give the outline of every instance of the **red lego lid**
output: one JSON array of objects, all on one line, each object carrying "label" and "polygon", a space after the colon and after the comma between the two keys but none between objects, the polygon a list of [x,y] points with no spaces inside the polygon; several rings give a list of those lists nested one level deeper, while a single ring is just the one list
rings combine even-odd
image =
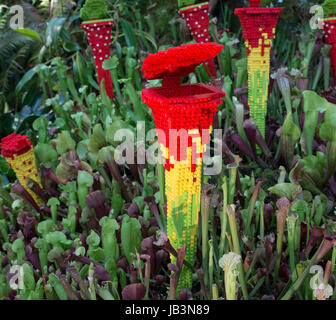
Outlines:
[{"label": "red lego lid", "polygon": [[30,149],[33,144],[28,138],[27,136],[24,136],[14,133],[6,137],[1,140],[1,154],[5,157],[11,157],[15,154],[19,155],[24,153],[30,150]]},{"label": "red lego lid", "polygon": [[154,54],[150,54],[143,62],[142,71],[144,71],[144,77],[148,80],[156,79],[173,78],[184,77],[193,72],[196,66],[209,60],[217,56],[224,46],[217,43],[193,43],[191,44],[184,44],[177,47],[172,47],[165,51],[160,51]]}]

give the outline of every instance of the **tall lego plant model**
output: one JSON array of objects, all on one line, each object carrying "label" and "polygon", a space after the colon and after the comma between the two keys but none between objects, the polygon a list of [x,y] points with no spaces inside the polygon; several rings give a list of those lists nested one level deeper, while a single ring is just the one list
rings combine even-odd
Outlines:
[{"label": "tall lego plant model", "polygon": [[111,75],[109,70],[104,70],[102,66],[104,61],[110,57],[110,50],[112,27],[114,23],[113,19],[108,19],[107,16],[108,8],[105,0],[86,0],[85,4],[80,12],[80,17],[84,22],[80,25],[85,31],[94,56],[100,90],[102,90],[102,84],[104,82],[106,94],[113,100],[113,84]]},{"label": "tall lego plant model", "polygon": [[325,42],[329,45],[331,45],[330,53],[331,61],[333,71],[334,81],[334,85],[336,82],[336,0],[326,0],[323,4],[322,6],[324,11],[324,17],[325,17],[323,21],[324,29],[324,36]]},{"label": "tall lego plant model", "polygon": [[267,110],[267,104],[270,66],[270,54],[272,45],[272,41],[275,37],[276,25],[282,8],[260,8],[260,0],[250,0],[249,8],[239,8],[235,10],[235,14],[239,16],[242,27],[248,58],[248,99],[250,114],[256,123],[264,138],[265,136],[265,125]]},{"label": "tall lego plant model", "polygon": [[[222,98],[225,94],[218,88],[203,84],[181,84],[181,78],[194,71],[196,66],[214,57],[222,50],[223,46],[216,43],[183,45],[150,55],[144,60],[143,65],[144,77],[149,80],[163,78],[162,87],[155,87],[142,90],[142,99],[152,111],[165,168],[165,179],[167,202],[167,234],[173,246],[176,250],[186,244],[186,254],[185,259],[193,265],[197,246],[198,217],[200,208],[202,158],[209,140],[213,119]],[[184,288],[192,289],[192,271],[184,266],[179,281],[177,290]],[[172,256],[172,262],[176,263],[176,259]],[[179,137],[173,136],[178,131]]]}]

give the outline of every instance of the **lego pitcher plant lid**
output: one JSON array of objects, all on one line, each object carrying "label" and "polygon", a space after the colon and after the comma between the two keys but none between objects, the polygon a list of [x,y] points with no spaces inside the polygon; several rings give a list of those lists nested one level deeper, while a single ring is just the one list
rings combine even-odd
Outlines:
[{"label": "lego pitcher plant lid", "polygon": [[12,133],[12,134],[2,139],[0,144],[1,146],[1,154],[5,157],[11,157],[15,154],[17,155],[22,154],[30,150],[33,144],[28,138],[27,136],[21,135],[14,133]]},{"label": "lego pitcher plant lid", "polygon": [[148,80],[159,79],[184,77],[188,75],[200,64],[217,56],[223,48],[223,45],[216,43],[192,43],[190,44],[184,44],[177,47],[172,47],[167,50],[158,52],[154,54],[150,54],[143,62],[142,71],[144,71],[144,77]]}]

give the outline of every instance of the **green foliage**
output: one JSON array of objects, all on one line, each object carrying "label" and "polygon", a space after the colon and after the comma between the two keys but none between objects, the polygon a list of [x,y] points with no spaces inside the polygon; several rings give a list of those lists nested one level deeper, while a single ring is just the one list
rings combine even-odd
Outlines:
[{"label": "green foliage", "polygon": [[276,195],[280,198],[284,197],[292,201],[293,200],[297,197],[296,196],[303,190],[298,185],[290,183],[280,183],[268,189],[268,190]]},{"label": "green foliage", "polygon": [[134,259],[136,252],[140,252],[140,245],[142,240],[141,231],[141,225],[137,219],[129,217],[128,215],[124,215],[123,217],[121,229],[121,245],[123,252],[127,259],[130,264]]},{"label": "green foliage", "polygon": [[[14,89],[16,84],[29,68],[29,64],[34,58],[34,56],[39,48],[38,40],[18,32],[14,32],[9,26],[11,16],[9,8],[3,7],[0,12],[0,92],[0,111],[4,112],[5,108],[14,108],[19,105],[21,96],[16,96]],[[26,27],[32,24],[32,19],[36,23],[39,21],[39,17],[31,13],[28,7],[29,5],[25,3],[24,10]]]}]

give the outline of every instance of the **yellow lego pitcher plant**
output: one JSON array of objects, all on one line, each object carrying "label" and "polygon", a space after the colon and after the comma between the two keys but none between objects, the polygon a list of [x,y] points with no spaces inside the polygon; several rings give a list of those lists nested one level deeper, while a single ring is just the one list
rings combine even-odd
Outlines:
[{"label": "yellow lego pitcher plant", "polygon": [[[214,57],[221,51],[223,46],[215,43],[183,45],[153,54],[148,56],[143,63],[144,77],[149,80],[163,78],[163,83],[162,87],[147,88],[142,91],[142,99],[152,111],[164,162],[165,172],[165,181],[167,201],[167,234],[171,243],[176,250],[186,244],[186,253],[185,260],[193,266],[197,247],[198,216],[200,209],[200,200],[202,169],[202,158],[209,140],[214,115],[225,94],[219,89],[212,86],[201,84],[187,84],[181,85],[180,78],[186,76],[194,70],[196,66]],[[185,288],[192,289],[192,271],[184,266],[179,281],[177,291]],[[171,256],[172,263],[176,263],[175,257]]]}]

